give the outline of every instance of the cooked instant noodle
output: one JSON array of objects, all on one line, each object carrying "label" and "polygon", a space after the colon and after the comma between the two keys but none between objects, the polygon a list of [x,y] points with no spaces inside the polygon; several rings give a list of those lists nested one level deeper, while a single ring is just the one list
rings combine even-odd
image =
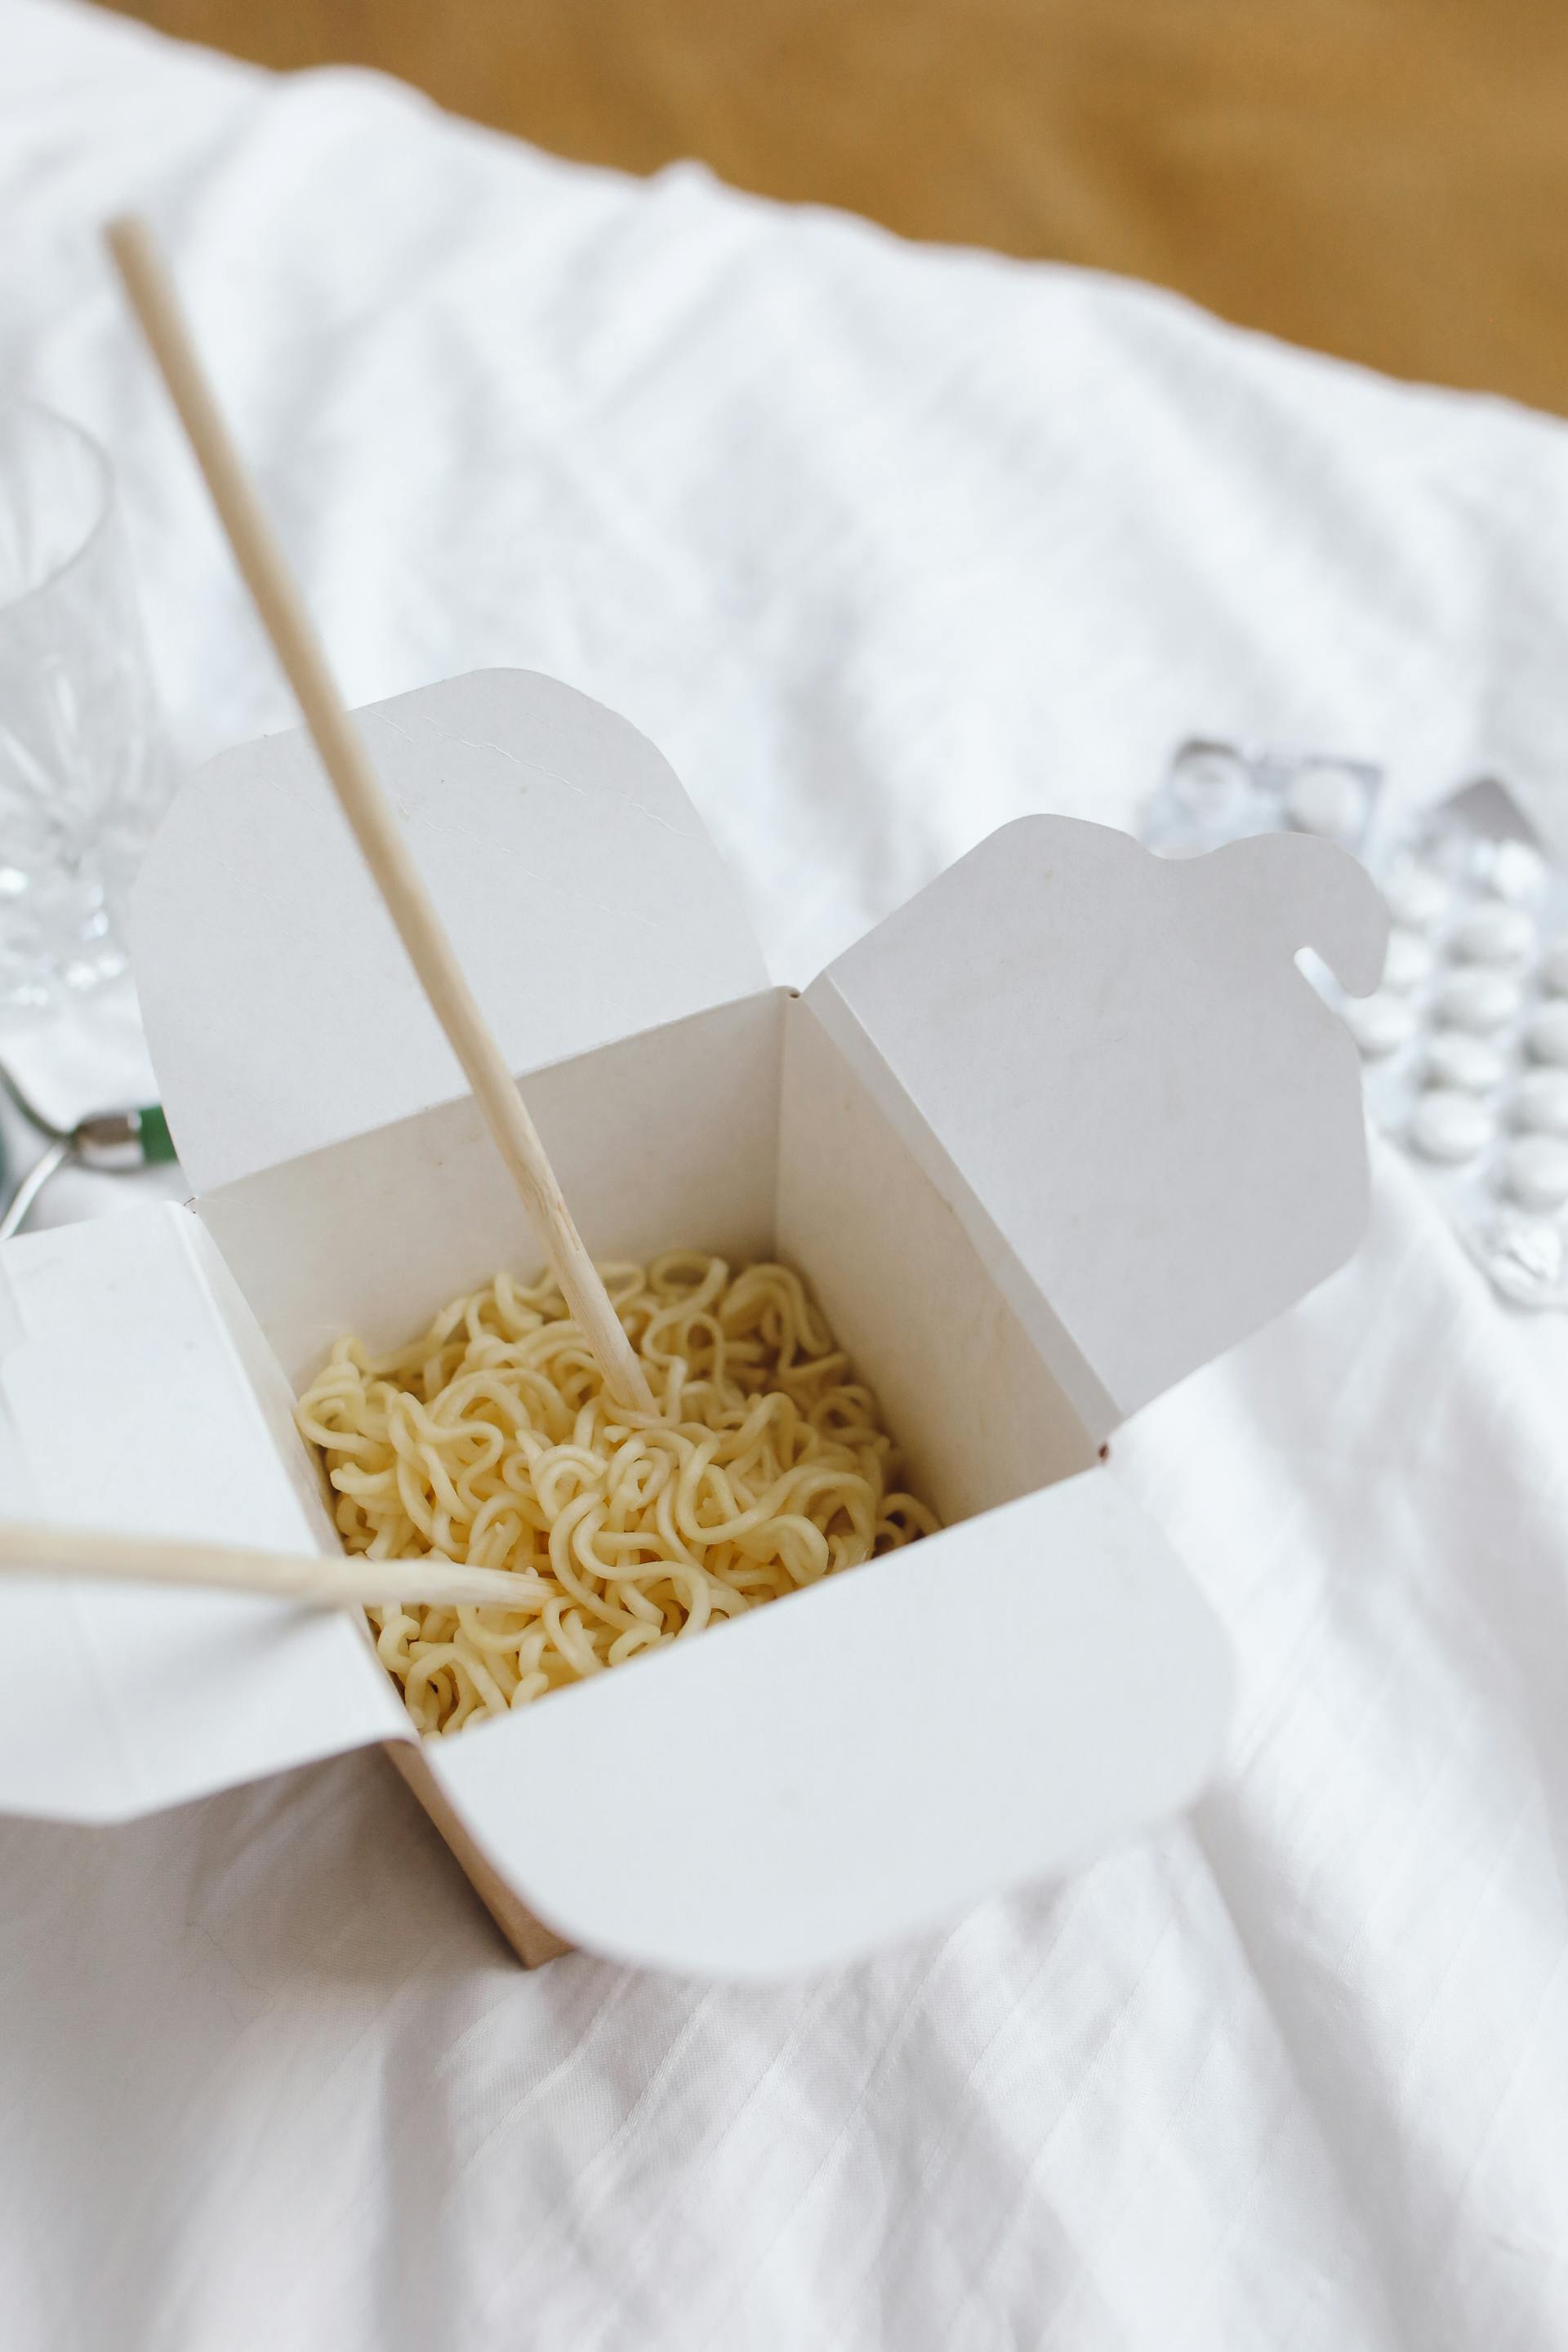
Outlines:
[{"label": "cooked instant noodle", "polygon": [[381,1559],[431,1556],[516,1573],[516,1607],[394,1605],[369,1611],[380,1654],[422,1732],[449,1733],[935,1530],[933,1514],[898,1485],[900,1457],[877,1409],[796,1275],[776,1263],[753,1264],[733,1277],[721,1258],[677,1250],[644,1267],[615,1264],[600,1269],[661,1410],[652,1418],[607,1398],[599,1370],[552,1279],[530,1287],[506,1275],[447,1307],[420,1340],[384,1357],[345,1337],[296,1408],[300,1429],[324,1454],[345,1549]]}]

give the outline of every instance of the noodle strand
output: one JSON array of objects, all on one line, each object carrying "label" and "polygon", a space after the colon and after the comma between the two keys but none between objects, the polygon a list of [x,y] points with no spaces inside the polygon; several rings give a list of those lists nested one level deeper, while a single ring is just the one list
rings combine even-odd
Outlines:
[{"label": "noodle strand", "polygon": [[369,1611],[378,1654],[423,1733],[451,1733],[934,1531],[933,1514],[896,1483],[901,1463],[878,1411],[795,1273],[773,1262],[749,1265],[732,1278],[723,1259],[677,1249],[643,1266],[611,1265],[599,1269],[662,1411],[656,1420],[605,1398],[597,1368],[552,1279],[529,1286],[509,1274],[448,1305],[411,1346],[376,1358],[354,1337],[342,1338],[296,1409],[300,1430],[323,1454],[345,1550],[381,1559],[439,1556],[517,1575],[517,1607],[394,1605]]}]

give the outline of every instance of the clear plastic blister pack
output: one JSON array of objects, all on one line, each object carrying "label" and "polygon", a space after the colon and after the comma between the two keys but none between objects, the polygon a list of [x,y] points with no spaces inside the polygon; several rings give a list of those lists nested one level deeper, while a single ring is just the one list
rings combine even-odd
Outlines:
[{"label": "clear plastic blister pack", "polygon": [[1363,858],[1384,892],[1393,923],[1384,980],[1375,995],[1353,1001],[1325,982],[1363,1057],[1369,1117],[1422,1171],[1447,1208],[1464,1241],[1504,1296],[1531,1307],[1568,1307],[1568,875],[1549,861],[1535,833],[1504,788],[1490,779],[1468,785],[1396,827],[1380,824],[1381,774],[1369,764],[1317,754],[1285,755],[1204,741],[1182,746],[1147,811],[1142,837],[1167,855],[1194,854],[1248,834],[1290,828],[1334,838]]},{"label": "clear plastic blister pack", "polygon": [[1168,856],[1196,855],[1227,841],[1286,828],[1327,837],[1366,859],[1383,782],[1381,770],[1370,763],[1317,752],[1289,753],[1260,748],[1242,748],[1214,740],[1193,739],[1177,749],[1162,784],[1145,810],[1142,834],[1147,845]]}]

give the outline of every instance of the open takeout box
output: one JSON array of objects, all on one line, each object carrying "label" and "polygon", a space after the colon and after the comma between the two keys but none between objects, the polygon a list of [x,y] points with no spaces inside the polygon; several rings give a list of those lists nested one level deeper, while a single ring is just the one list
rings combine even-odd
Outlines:
[{"label": "open takeout box", "polygon": [[[408,694],[361,714],[372,753],[595,1255],[643,1257],[677,1244],[796,1263],[872,1386],[942,1533],[454,1738],[419,1742],[357,1619],[226,1595],[34,1583],[8,1612],[27,1631],[0,1715],[0,1807],[74,1821],[121,1819],[371,1741],[385,1741],[523,1958],[574,1941],[616,1957],[758,1979],[847,1958],[1013,1885],[1061,1873],[1192,1799],[1220,1755],[1231,1683],[1224,1637],[1184,1569],[1098,1457],[1121,1418],[1278,1312],[1342,1262],[1363,1229],[1366,1175],[1358,1064],[1348,1036],[1294,962],[1310,945],[1356,992],[1377,982],[1386,919],[1362,869],[1321,843],[1277,835],[1168,863],[1111,829],[1042,815],[1007,825],[832,964],[805,992],[771,986],[737,895],[671,771],[631,727],[563,686],[527,673],[481,673]],[[303,737],[292,734],[221,757],[174,804],[138,886],[136,970],[165,1108],[197,1199],[24,1239],[0,1251],[0,1493],[27,1516],[309,1551],[338,1549],[316,1462],[291,1425],[290,1402],[341,1331],[401,1343],[448,1298],[540,1253]]]}]

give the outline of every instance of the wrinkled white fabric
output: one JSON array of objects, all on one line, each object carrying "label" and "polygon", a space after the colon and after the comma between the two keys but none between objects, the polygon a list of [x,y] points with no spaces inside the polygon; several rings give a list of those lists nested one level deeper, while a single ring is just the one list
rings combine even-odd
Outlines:
[{"label": "wrinkled white fabric", "polygon": [[[1372,1234],[1356,1262],[1280,1324],[1145,1412],[1117,1444],[1115,1470],[1168,1528],[1230,1630],[1243,1692],[1226,1774],[1190,1822],[849,1974],[772,1992],[704,1990],[575,1958],[522,1975],[382,1759],[363,1755],[110,1832],[0,1823],[0,2332],[14,2352],[526,2346],[574,2352],[984,2352],[1014,2345],[1086,2352],[1548,2352],[1568,2341],[1568,1324],[1500,1306],[1403,1162],[1380,1154]],[[1001,820],[1047,806],[1127,823],[1174,738],[1198,728],[1381,755],[1413,794],[1494,763],[1548,806],[1568,768],[1568,436],[1504,404],[1401,387],[1229,331],[1161,293],[1077,273],[902,247],[864,225],[739,198],[689,168],[643,184],[551,162],[355,73],[279,82],[47,0],[0,0],[0,383],[51,398],[104,435],[121,471],[174,732],[188,757],[289,719],[184,455],[91,239],[101,215],[134,201],[166,236],[205,348],[355,700],[488,662],[551,669],[628,713],[670,754],[742,878],[774,969],[796,980]],[[627,1782],[656,1841],[664,1793],[640,1769]],[[47,1672],[9,1623],[8,1673]]]}]

